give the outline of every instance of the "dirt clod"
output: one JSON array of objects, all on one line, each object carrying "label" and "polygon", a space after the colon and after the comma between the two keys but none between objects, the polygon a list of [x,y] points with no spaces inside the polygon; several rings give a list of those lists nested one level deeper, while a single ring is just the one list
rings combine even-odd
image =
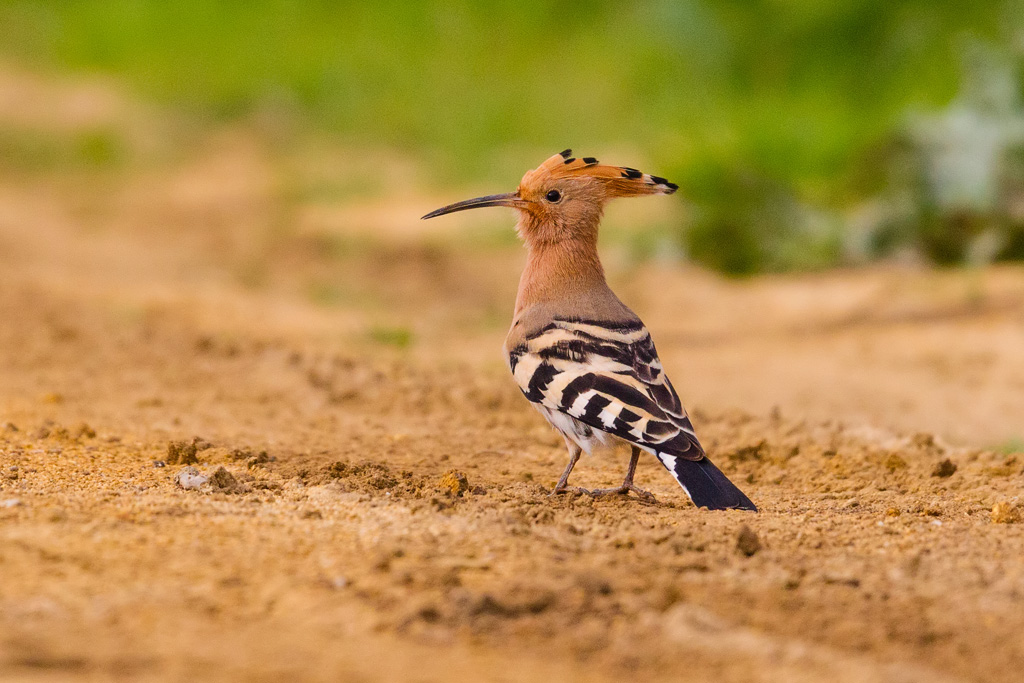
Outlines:
[{"label": "dirt clod", "polygon": [[442,475],[439,485],[448,495],[455,497],[460,497],[470,488],[467,476],[462,472],[455,470],[449,470]]},{"label": "dirt clod", "polygon": [[938,463],[933,470],[931,474],[932,477],[947,478],[953,475],[957,470],[957,465],[947,458]]},{"label": "dirt clod", "polygon": [[944,449],[936,440],[933,434],[923,432],[915,434],[911,439],[911,442],[914,447],[927,454],[935,455],[942,453]]},{"label": "dirt clod", "polygon": [[215,490],[227,493],[235,493],[243,491],[245,487],[242,485],[234,475],[221,465],[210,477],[209,482]]},{"label": "dirt clod", "polygon": [[736,547],[745,556],[750,557],[757,553],[761,548],[761,543],[757,534],[746,525],[743,525],[740,530],[737,536]]},{"label": "dirt clod", "polygon": [[271,457],[266,450],[261,450],[255,453],[252,449],[246,448],[236,448],[231,451],[229,455],[230,459],[235,462],[244,461],[248,468],[254,468],[274,461],[276,459]]},{"label": "dirt clod", "polygon": [[199,436],[195,436],[192,440],[192,445],[194,445],[197,451],[201,451],[209,449],[214,447],[213,443]]},{"label": "dirt clod", "polygon": [[1019,507],[1009,502],[1001,501],[995,504],[991,511],[991,518],[993,523],[1002,524],[1011,524],[1020,522],[1022,519],[1022,514]]},{"label": "dirt clod", "polygon": [[729,460],[740,463],[754,461],[759,461],[763,459],[766,448],[766,441],[762,439],[756,443],[743,446],[727,454]]},{"label": "dirt clod", "polygon": [[208,449],[213,448],[213,444],[199,436],[195,436],[191,441],[169,441],[167,448],[167,464],[176,464],[189,465],[199,463],[198,453]]},{"label": "dirt clod", "polygon": [[327,466],[325,469],[327,475],[332,478],[341,478],[346,476],[349,472],[349,464],[341,461],[336,461]]},{"label": "dirt clod", "polygon": [[196,446],[193,442],[179,441],[172,441],[168,443],[166,463],[173,465],[179,464],[190,465],[198,463],[197,450]]},{"label": "dirt clod", "polygon": [[91,426],[86,423],[82,422],[74,429],[74,436],[78,438],[85,438],[90,439],[96,437],[96,431]]},{"label": "dirt clod", "polygon": [[399,481],[388,472],[384,471],[370,476],[366,481],[367,485],[374,489],[380,490],[389,489],[397,485]]},{"label": "dirt clod", "polygon": [[886,458],[883,464],[886,469],[891,473],[892,473],[898,470],[906,469],[908,466],[906,461],[902,457],[895,453],[890,453]]}]

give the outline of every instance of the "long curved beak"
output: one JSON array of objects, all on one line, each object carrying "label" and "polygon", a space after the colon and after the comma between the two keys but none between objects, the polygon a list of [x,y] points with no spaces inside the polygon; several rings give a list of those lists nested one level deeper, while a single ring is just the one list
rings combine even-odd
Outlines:
[{"label": "long curved beak", "polygon": [[488,195],[451,204],[440,208],[422,216],[422,219],[428,219],[447,214],[468,209],[500,206],[516,208],[523,206],[526,202],[518,196],[518,192]]}]

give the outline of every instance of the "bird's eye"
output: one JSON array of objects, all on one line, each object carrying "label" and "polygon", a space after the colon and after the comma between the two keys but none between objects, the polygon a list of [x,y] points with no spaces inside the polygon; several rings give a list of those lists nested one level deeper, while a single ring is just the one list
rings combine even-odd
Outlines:
[{"label": "bird's eye", "polygon": [[556,203],[560,201],[562,197],[561,193],[557,190],[550,190],[545,196],[546,200],[552,203]]}]

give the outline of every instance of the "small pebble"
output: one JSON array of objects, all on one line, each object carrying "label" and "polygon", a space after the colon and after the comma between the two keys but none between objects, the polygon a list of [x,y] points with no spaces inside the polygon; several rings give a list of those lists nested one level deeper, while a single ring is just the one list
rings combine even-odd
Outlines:
[{"label": "small pebble", "polygon": [[162,468],[166,466],[165,462],[161,460],[155,460],[157,461],[153,461],[153,467],[156,468]]},{"label": "small pebble", "polygon": [[189,466],[182,469],[174,476],[174,481],[177,485],[186,490],[198,490],[209,481],[209,478],[203,475],[194,467]]}]

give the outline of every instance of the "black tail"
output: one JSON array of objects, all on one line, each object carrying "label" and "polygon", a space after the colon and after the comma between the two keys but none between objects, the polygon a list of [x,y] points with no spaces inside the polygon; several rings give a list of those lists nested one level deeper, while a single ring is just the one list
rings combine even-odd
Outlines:
[{"label": "black tail", "polygon": [[756,507],[749,498],[726,477],[707,457],[694,461],[658,452],[657,457],[675,477],[697,507],[705,507],[713,510],[724,509],[737,509],[757,511]]}]

